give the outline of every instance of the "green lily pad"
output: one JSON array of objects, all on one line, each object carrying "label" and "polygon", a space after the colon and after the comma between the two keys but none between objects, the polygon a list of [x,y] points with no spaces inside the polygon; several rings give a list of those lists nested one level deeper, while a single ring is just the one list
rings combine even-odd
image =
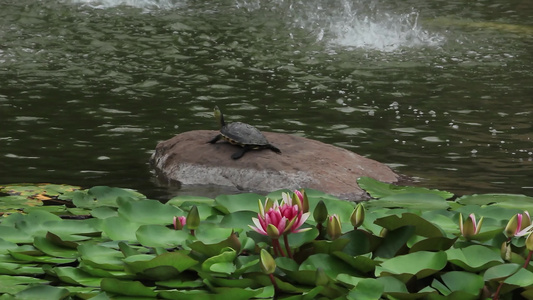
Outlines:
[{"label": "green lily pad", "polygon": [[[206,243],[200,240],[195,241],[187,245],[192,249],[209,257],[217,255],[220,253],[221,249],[228,247],[235,249],[238,252],[240,252],[242,245],[240,241],[237,237],[235,233],[230,233],[232,234],[226,235],[228,231],[221,231],[225,234],[215,239],[217,240],[221,237],[226,236],[227,238],[217,243]],[[215,233],[217,231],[211,231],[211,233]],[[207,242],[211,241],[207,238],[206,238]]]},{"label": "green lily pad", "polygon": [[435,226],[430,222],[423,218],[418,215],[411,213],[403,213],[401,216],[393,215],[388,216],[377,219],[374,223],[383,227],[389,230],[394,230],[401,227],[406,226],[413,226],[417,235],[428,237],[440,237],[444,236],[444,235],[440,228]]},{"label": "green lily pad", "polygon": [[100,287],[100,285],[102,278],[93,276],[83,271],[78,268],[70,267],[56,267],[52,269],[52,270],[59,279],[63,282],[69,284],[81,285],[91,287]]},{"label": "green lily pad", "polygon": [[34,246],[46,254],[52,256],[66,258],[78,258],[78,251],[71,248],[63,247],[53,243],[53,242],[48,239],[44,237],[34,237]]},{"label": "green lily pad", "polygon": [[20,292],[15,295],[15,299],[23,299],[28,300],[35,299],[33,300],[46,299],[59,299],[57,300],[66,299],[70,294],[67,289],[63,288],[46,285],[34,285]]},{"label": "green lily pad", "polygon": [[176,251],[162,254],[158,256],[154,257],[150,255],[136,255],[128,257],[123,260],[130,272],[138,274],[148,278],[160,281],[167,280],[174,278],[180,273],[197,264],[198,262],[189,256],[187,251]]},{"label": "green lily pad", "polygon": [[473,245],[465,248],[453,248],[446,251],[446,253],[450,262],[468,271],[473,272],[478,272],[499,264],[504,263],[500,255],[499,249],[492,249],[485,246],[479,245]]},{"label": "green lily pad", "polygon": [[139,228],[141,224],[131,221],[119,216],[115,217],[110,217],[102,220],[102,229],[104,234],[111,239],[117,241],[137,241],[136,233]]},{"label": "green lily pad", "polygon": [[96,186],[87,190],[81,191],[77,191],[67,194],[62,197],[71,197],[73,204],[80,208],[94,208],[102,206],[106,206],[117,207],[118,205],[116,201],[120,198],[133,199],[137,200],[146,198],[145,196],[135,191],[128,189],[117,188],[104,186]]},{"label": "green lily pad", "polygon": [[467,272],[459,271],[452,271],[440,275],[442,282],[435,279],[433,281],[432,286],[439,291],[442,295],[447,296],[451,295],[454,292],[462,292],[476,299],[481,290],[483,289],[484,283],[483,277],[477,274]]},{"label": "green lily pad", "polygon": [[394,257],[385,261],[380,266],[376,266],[375,275],[378,276],[394,275],[404,282],[405,282],[415,276],[418,278],[423,278],[431,275],[443,269],[447,263],[447,256],[445,252],[441,251],[437,252],[419,251],[420,252],[411,253],[404,255]]},{"label": "green lily pad", "polygon": [[185,212],[179,208],[169,205],[162,204],[161,202],[154,200],[131,200],[131,198],[119,198],[117,201],[118,207],[118,215],[123,218],[136,223],[145,224],[156,224],[165,225],[172,224],[173,218],[175,216],[184,216]]},{"label": "green lily pad", "polygon": [[139,297],[156,297],[157,293],[155,292],[153,287],[144,286],[141,282],[137,281],[125,281],[112,278],[104,278],[101,282],[101,289],[104,291],[120,295]]},{"label": "green lily pad", "polygon": [[237,252],[232,248],[225,248],[221,250],[220,254],[211,257],[205,260],[202,264],[202,270],[207,271],[218,273],[232,274],[236,269],[234,262],[237,256]]},{"label": "green lily pad", "polygon": [[178,207],[179,207],[184,204],[188,203],[197,205],[200,204],[206,204],[212,206],[215,204],[215,200],[211,198],[205,197],[186,195],[180,195],[170,199],[170,200],[165,203],[168,205],[172,205]]},{"label": "green lily pad", "polygon": [[147,247],[159,247],[170,248],[179,246],[184,245],[186,240],[193,237],[185,230],[176,230],[160,225],[142,225],[136,232],[136,236],[139,242],[143,245]]},{"label": "green lily pad", "polygon": [[164,299],[177,300],[188,300],[192,299],[197,300],[211,300],[213,299],[213,295],[204,290],[168,290],[164,291],[160,291],[158,295],[164,298]]},{"label": "green lily pad", "polygon": [[259,211],[258,202],[259,198],[264,203],[265,197],[258,194],[252,193],[241,193],[243,194],[227,195],[220,195],[215,198],[216,208],[225,214],[231,213],[239,211],[250,211],[257,212]]},{"label": "green lily pad", "polygon": [[411,194],[429,194],[436,195],[447,200],[455,195],[449,192],[433,189],[429,189],[421,187],[405,186],[399,186],[392,184],[384,183],[369,177],[360,177],[357,181],[359,186],[370,194],[374,198],[380,198],[388,196],[402,194],[406,193]]},{"label": "green lily pad", "polygon": [[429,210],[448,209],[449,205],[447,201],[441,196],[436,194],[428,193],[399,193],[401,194],[396,194],[385,196],[376,200],[372,200],[368,201],[366,205],[368,208],[375,207],[400,208],[412,209],[421,210]]},{"label": "green lily pad", "polygon": [[326,254],[314,254],[309,256],[306,260],[302,262],[300,266],[300,270],[311,270],[315,271],[320,268],[331,278],[336,278],[340,274],[346,274],[355,276],[358,275],[356,271],[348,265],[338,258],[334,256]]},{"label": "green lily pad", "polygon": [[348,299],[361,300],[367,300],[380,299],[384,291],[384,284],[376,279],[370,278],[360,280],[357,284],[356,287],[351,290],[347,296]]},{"label": "green lily pad", "polygon": [[82,261],[92,266],[107,270],[123,270],[124,264],[122,260],[125,256],[120,252],[110,248],[99,245],[95,245],[86,243],[88,244],[81,244],[78,248]]},{"label": "green lily pad", "polygon": [[18,253],[13,251],[9,251],[10,255],[14,258],[21,261],[39,263],[61,264],[64,264],[73,262],[77,259],[73,258],[62,258],[43,255],[44,256],[37,256],[27,255],[22,253]]},{"label": "green lily pad", "polygon": [[24,276],[14,276],[0,275],[0,294],[6,293],[11,294],[15,294],[27,288],[27,285],[34,284],[44,284],[49,283],[49,281],[42,279]]},{"label": "green lily pad", "polygon": [[510,194],[474,194],[472,195],[466,195],[456,199],[456,203],[457,202],[464,205],[476,205],[481,206],[486,205],[503,203],[509,201],[515,201],[525,204],[529,203],[533,203],[533,197],[529,197],[524,195]]},{"label": "green lily pad", "polygon": [[513,285],[523,287],[531,287],[533,284],[533,272],[523,268],[521,268],[515,273],[509,277],[504,280],[505,285],[506,284]]},{"label": "green lily pad", "polygon": [[33,241],[33,237],[18,229],[14,227],[0,225],[0,238],[8,242],[15,243],[30,243]]},{"label": "green lily pad", "polygon": [[487,281],[495,281],[497,282],[514,274],[520,269],[522,268],[522,266],[518,264],[514,263],[505,263],[507,264],[502,264],[496,265],[487,269],[484,273],[484,280]]}]

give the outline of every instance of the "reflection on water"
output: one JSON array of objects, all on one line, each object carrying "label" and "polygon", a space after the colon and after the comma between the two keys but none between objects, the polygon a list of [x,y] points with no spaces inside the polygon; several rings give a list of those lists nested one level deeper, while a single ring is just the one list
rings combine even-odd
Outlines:
[{"label": "reflection on water", "polygon": [[[484,4],[413,1],[394,3],[379,1],[296,1],[223,0],[215,1],[139,0],[1,1],[0,15],[0,183],[49,181],[90,186],[100,184],[137,188],[146,193],[156,193],[147,166],[148,158],[156,143],[185,130],[217,128],[210,112],[215,103],[224,108],[229,120],[253,123],[262,129],[301,135],[341,146],[393,166],[397,171],[418,178],[423,185],[461,192],[515,192],[533,194],[529,176],[533,168],[533,150],[531,138],[532,42],[533,7],[519,2],[492,0]],[[201,194],[206,188],[185,187],[181,192]],[[497,14],[491,7],[500,7]],[[209,187],[210,195],[217,192]]]}]

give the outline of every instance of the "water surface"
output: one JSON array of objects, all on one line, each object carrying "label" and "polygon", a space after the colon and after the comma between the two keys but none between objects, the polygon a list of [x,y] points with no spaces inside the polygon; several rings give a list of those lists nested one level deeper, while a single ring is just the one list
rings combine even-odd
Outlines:
[{"label": "water surface", "polygon": [[[67,183],[85,186],[106,185],[135,188],[154,197],[177,191],[156,186],[148,167],[148,158],[158,142],[186,130],[217,129],[211,113],[214,105],[219,105],[230,121],[243,121],[257,125],[260,129],[295,134],[340,146],[389,165],[399,172],[415,178],[420,185],[463,193],[508,192],[532,195],[533,154],[531,122],[533,107],[533,5],[528,1],[401,1],[258,1],[249,0],[203,1],[110,0],[102,1],[66,0],[62,1],[0,0],[0,183],[29,182]],[[186,187],[180,193],[211,194],[221,192],[213,187]]]}]

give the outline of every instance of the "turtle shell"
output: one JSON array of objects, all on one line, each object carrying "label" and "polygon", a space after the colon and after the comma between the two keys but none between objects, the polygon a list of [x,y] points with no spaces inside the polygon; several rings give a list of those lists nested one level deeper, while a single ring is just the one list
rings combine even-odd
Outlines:
[{"label": "turtle shell", "polygon": [[244,146],[247,145],[261,146],[265,146],[269,144],[269,143],[265,136],[256,128],[252,125],[240,122],[233,122],[222,127],[220,131],[224,139],[225,139],[231,143]]}]

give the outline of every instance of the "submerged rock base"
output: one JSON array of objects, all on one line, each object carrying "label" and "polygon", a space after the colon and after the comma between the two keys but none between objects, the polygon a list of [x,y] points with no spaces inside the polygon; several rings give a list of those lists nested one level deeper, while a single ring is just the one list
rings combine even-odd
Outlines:
[{"label": "submerged rock base", "polygon": [[234,187],[242,191],[267,192],[280,189],[291,189],[309,188],[319,190],[346,200],[366,200],[368,196],[357,184],[357,178],[367,176],[383,182],[396,183],[401,177],[385,165],[374,160],[366,158],[345,149],[306,138],[281,133],[263,132],[269,142],[280,149],[283,153],[277,154],[270,150],[251,150],[238,160],[232,160],[231,155],[240,150],[238,146],[223,142],[212,144],[208,143],[219,131],[198,130],[181,133],[170,139],[159,143],[151,158],[151,162],[157,173],[169,180],[178,181],[182,184],[204,184]]}]

